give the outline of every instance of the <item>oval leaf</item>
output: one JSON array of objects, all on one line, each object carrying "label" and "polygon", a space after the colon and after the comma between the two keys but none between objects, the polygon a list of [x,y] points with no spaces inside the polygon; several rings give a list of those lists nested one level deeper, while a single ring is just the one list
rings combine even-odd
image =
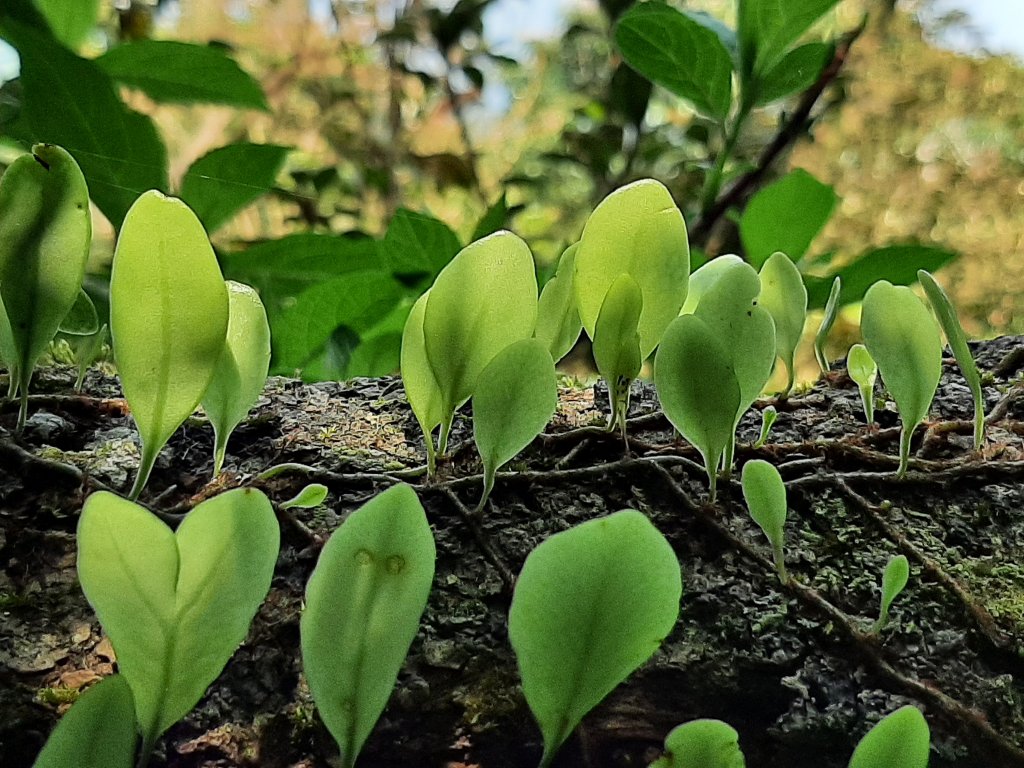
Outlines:
[{"label": "oval leaf", "polygon": [[889,610],[894,600],[905,588],[909,580],[910,571],[908,559],[903,555],[896,555],[889,560],[883,572],[881,587],[881,598],[880,615],[874,631],[880,630],[888,622]]},{"label": "oval leaf", "polygon": [[701,298],[720,277],[727,270],[734,265],[744,263],[742,258],[734,254],[725,254],[706,262],[693,272],[690,277],[686,300],[679,314],[692,314],[696,309]]},{"label": "oval leaf", "polygon": [[774,321],[777,356],[781,358],[787,367],[787,382],[783,394],[788,395],[794,383],[795,373],[795,352],[802,337],[807,311],[807,292],[800,272],[790,258],[783,253],[777,251],[766,260],[759,273],[761,284],[760,305],[768,311]]},{"label": "oval leaf", "polygon": [[832,187],[821,182],[804,169],[794,169],[790,173],[760,190],[748,203],[740,219],[739,231],[747,258],[756,268],[760,268],[773,252],[782,251],[795,260],[801,259],[806,253],[811,243],[832,215],[838,200]]},{"label": "oval leaf", "polygon": [[569,246],[560,258],[555,275],[544,286],[539,297],[537,324],[534,336],[547,344],[551,356],[556,362],[566,355],[574,346],[582,331],[582,325],[576,305],[573,281],[575,269],[575,255],[578,248],[578,242]]},{"label": "oval leaf", "polygon": [[874,398],[874,386],[877,375],[877,365],[865,346],[861,344],[854,344],[847,355],[847,370],[852,380],[858,385],[865,414],[866,423],[871,424],[873,420]]},{"label": "oval leaf", "polygon": [[315,483],[305,486],[297,495],[279,505],[283,509],[300,508],[304,509],[309,508],[313,508],[322,504],[328,494],[328,489],[324,484]]},{"label": "oval leaf", "polygon": [[645,516],[634,510],[625,510],[582,524],[544,540],[527,558],[517,581],[509,614],[509,636],[521,671],[524,695],[543,733],[545,748],[541,766],[549,764],[557,750],[583,717],[622,681],[654,653],[673,627],[678,615],[682,588],[679,563],[670,545]]},{"label": "oval leaf", "polygon": [[130,688],[122,675],[112,675],[99,682],[83,694],[61,719],[33,764],[33,768],[129,768],[134,764],[134,755],[137,738],[134,705]]},{"label": "oval leaf", "polygon": [[925,718],[916,707],[907,705],[891,713],[874,726],[863,738],[856,747],[848,768],[927,768],[930,748],[930,732]]},{"label": "oval leaf", "polygon": [[91,241],[91,223],[88,191],[82,172],[70,154],[55,145],[35,145],[32,153],[18,157],[9,167],[0,182],[0,295],[10,328],[13,345],[8,363],[19,374],[15,385],[22,395],[22,409],[18,423],[23,425],[29,384],[37,360],[47,348],[79,296]]},{"label": "oval leaf", "polygon": [[764,460],[752,460],[744,464],[742,472],[742,492],[752,519],[763,531],[771,544],[774,560],[779,577],[784,583],[787,579],[783,557],[784,545],[784,530],[787,514],[787,497],[785,485],[776,467]]},{"label": "oval leaf", "polygon": [[436,548],[424,511],[411,487],[401,483],[385,491],[352,513],[327,541],[308,583],[300,627],[303,667],[322,719],[341,749],[343,766],[350,768],[388,701],[403,661],[416,634],[433,578]]},{"label": "oval leaf", "polygon": [[443,394],[427,358],[423,325],[425,310],[429,295],[429,290],[415,302],[405,323],[402,336],[400,358],[400,369],[406,397],[424,435],[430,474],[434,473],[434,454],[433,431],[445,417]]},{"label": "oval leaf", "polygon": [[228,324],[226,338],[212,378],[202,399],[202,405],[213,426],[215,435],[215,457],[214,476],[219,474],[223,464],[227,442],[233,430],[244,419],[263,391],[266,382],[271,356],[271,337],[266,312],[258,293],[249,286],[227,280],[228,300]]},{"label": "oval leaf", "polygon": [[492,360],[481,374],[472,401],[474,438],[484,466],[484,489],[480,504],[481,509],[489,495],[498,469],[531,443],[549,422],[557,407],[557,384],[553,360],[544,343],[537,339],[524,339],[505,348]]},{"label": "oval leaf", "polygon": [[638,326],[642,312],[642,294],[639,286],[629,274],[623,273],[612,284],[601,307],[596,324],[592,350],[598,370],[607,382],[612,405],[611,426],[618,425],[625,437],[626,419],[631,384],[640,372],[643,362],[641,353]]},{"label": "oval leaf", "polygon": [[199,403],[213,377],[225,342],[228,323],[228,293],[213,250],[199,221],[184,203],[153,190],[140,196],[127,215],[116,246],[111,277],[111,338],[120,380],[142,439],[142,459],[131,497],[136,498],[143,488],[160,449]]},{"label": "oval leaf", "polygon": [[629,274],[641,288],[643,305],[639,328],[641,358],[646,359],[657,345],[666,327],[678,315],[686,297],[689,275],[689,248],[686,228],[682,215],[664,185],[650,178],[626,186],[612,193],[602,201],[588,219],[576,255],[575,291],[580,318],[590,337],[595,338],[597,318],[611,284],[623,273]]},{"label": "oval leaf", "polygon": [[120,670],[132,689],[139,726],[143,736],[143,753],[148,755],[158,737],[193,708],[245,638],[251,622],[268,591],[279,549],[279,527],[270,501],[258,490],[237,488],[203,502],[186,515],[176,532],[142,507],[107,492],[97,492],[88,498],[78,524],[78,573],[82,588],[115,649]]},{"label": "oval leaf", "polygon": [[689,722],[676,727],[668,735],[665,740],[665,755],[654,763],[650,768],[746,768],[743,754],[739,747],[739,735],[730,725],[718,720],[703,719]]}]

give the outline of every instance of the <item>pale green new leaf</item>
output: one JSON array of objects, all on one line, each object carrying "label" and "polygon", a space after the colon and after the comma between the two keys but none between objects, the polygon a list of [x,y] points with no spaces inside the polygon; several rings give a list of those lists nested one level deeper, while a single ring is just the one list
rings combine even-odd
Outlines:
[{"label": "pale green new leaf", "polygon": [[852,380],[858,385],[865,415],[866,423],[870,425],[873,421],[874,407],[874,386],[877,375],[877,366],[864,344],[854,344],[847,355],[847,370]]},{"label": "pale green new leaf", "polygon": [[734,431],[735,418],[741,401],[741,391],[727,350],[706,324],[697,315],[684,315],[673,321],[665,332],[655,358],[654,378],[658,397],[665,415],[681,434],[702,453],[709,481],[711,500],[715,499],[717,468]]},{"label": "pale green new leaf", "polygon": [[825,351],[825,342],[838,314],[839,300],[842,282],[840,277],[836,276],[833,281],[827,301],[825,305],[822,320],[814,340],[814,349],[817,362],[822,373],[826,373],[831,369]]},{"label": "pale green new leaf", "polygon": [[89,336],[83,336],[73,337],[69,340],[78,369],[74,390],[80,392],[84,383],[89,367],[98,360],[103,351],[103,347],[108,335],[108,326],[105,322],[95,333]]},{"label": "pale green new leaf", "polygon": [[573,348],[582,331],[582,325],[576,305],[574,288],[575,256],[579,243],[574,243],[564,251],[559,261],[555,275],[544,285],[539,298],[535,337],[546,343],[553,359],[557,362]]},{"label": "pale green new leaf", "polygon": [[666,327],[678,314],[686,298],[689,275],[689,246],[685,223],[669,192],[659,181],[645,179],[618,189],[603,200],[588,219],[576,254],[574,287],[580,318],[591,339],[595,338],[597,318],[611,284],[623,273],[629,274],[641,288],[643,305],[639,326],[641,359],[646,359],[657,345]]},{"label": "pale green new leaf", "polygon": [[607,383],[612,407],[612,411],[609,428],[619,427],[624,437],[631,384],[640,372],[643,362],[641,353],[638,326],[642,312],[642,294],[639,286],[629,274],[623,273],[611,284],[598,316],[593,339],[592,350],[597,368]]},{"label": "pale green new leaf", "polygon": [[298,508],[302,509],[313,508],[322,504],[328,494],[328,489],[325,485],[318,483],[314,483],[305,486],[300,492],[290,499],[280,504],[281,509],[287,509]]},{"label": "pale green new leaf", "polygon": [[686,299],[679,314],[692,314],[696,309],[702,297],[727,269],[735,265],[744,263],[742,258],[734,254],[724,254],[708,261],[693,272],[690,276]]},{"label": "pale green new leaf", "polygon": [[874,633],[880,631],[888,622],[890,607],[897,596],[901,593],[908,583],[910,572],[908,559],[903,555],[896,555],[889,560],[883,572],[881,586],[881,600],[879,617],[873,628]]},{"label": "pale green new leaf", "polygon": [[343,767],[350,768],[388,701],[399,671],[418,628],[432,583],[435,561],[435,543],[423,509],[411,487],[401,483],[380,494],[352,513],[328,540],[307,585],[305,606],[300,625],[303,668],[322,720],[339,745]]},{"label": "pale green new leaf", "polygon": [[214,428],[214,476],[219,475],[224,461],[227,443],[232,432],[246,416],[261,394],[265,385],[271,357],[271,337],[266,312],[257,292],[249,286],[232,281],[226,281],[228,292],[228,324],[226,338],[213,377],[202,398],[202,406]]},{"label": "pale green new leaf", "polygon": [[225,342],[228,323],[228,293],[212,248],[199,220],[183,202],[152,190],[140,196],[125,218],[114,255],[110,287],[112,344],[122,386],[142,439],[142,460],[130,498],[138,498],[161,448],[198,405],[213,377]]},{"label": "pale green new leaf", "polygon": [[440,425],[445,415],[443,394],[427,358],[424,336],[423,322],[429,290],[415,302],[405,323],[402,336],[400,356],[400,370],[407,400],[423,432],[428,461],[428,473],[433,476],[435,469],[435,450],[432,431]]},{"label": "pale green new leaf", "polygon": [[894,286],[887,281],[878,281],[868,290],[863,301],[861,329],[865,345],[877,365],[884,384],[896,402],[902,424],[898,476],[904,476],[908,465],[911,435],[918,424],[926,417],[941,374],[941,341],[938,327],[925,305],[907,286]]},{"label": "pale green new leaf", "polygon": [[484,467],[484,487],[478,509],[482,509],[493,487],[495,475],[499,468],[525,448],[542,432],[557,408],[557,386],[554,362],[544,343],[537,339],[524,339],[507,347],[496,355],[481,374],[472,401],[474,438]]},{"label": "pale green new leaf", "polygon": [[423,320],[426,357],[440,390],[443,408],[440,450],[444,451],[455,410],[470,398],[480,373],[499,351],[515,341],[532,337],[536,326],[538,291],[533,257],[527,244],[511,232],[501,231],[467,246],[441,271],[429,293]]},{"label": "pale green new leaf", "polygon": [[7,367],[9,380],[8,397],[13,398],[16,393],[18,382],[17,353],[12,329],[4,307],[2,296],[2,289],[0,289],[0,364]]},{"label": "pale green new leaf", "polygon": [[931,274],[924,270],[918,270],[918,277],[962,373],[970,388],[975,406],[974,431],[974,449],[979,450],[984,438],[984,401],[980,374],[967,342],[966,336],[955,310],[948,296]]},{"label": "pale green new leaf", "polygon": [[279,527],[271,504],[260,491],[249,488],[231,490],[198,504],[174,531],[143,507],[107,492],[97,492],[88,498],[78,524],[78,575],[83,590],[115,649],[120,670],[131,687],[143,740],[143,755],[149,754],[158,736],[192,709],[247,635],[249,625],[268,591],[279,549]]},{"label": "pale green new leaf", "polygon": [[788,580],[784,560],[784,527],[787,515],[787,497],[785,485],[776,467],[768,462],[761,460],[752,460],[744,464],[741,477],[743,495],[752,519],[762,530],[771,544],[775,566],[780,579],[784,583]]},{"label": "pale green new leaf", "polygon": [[655,652],[676,623],[682,589],[679,563],[669,543],[642,514],[634,510],[623,510],[606,517],[586,522],[546,539],[527,558],[516,584],[508,619],[509,635],[522,676],[524,696],[541,728],[545,746],[541,766],[546,766],[582,718],[621,682]]},{"label": "pale green new leaf", "polygon": [[767,440],[773,425],[777,419],[778,415],[777,409],[773,406],[769,405],[762,409],[761,416],[761,426],[758,439],[753,446],[755,448],[760,448],[764,446]]},{"label": "pale green new leaf", "polygon": [[33,764],[33,768],[129,768],[134,764],[134,755],[137,736],[134,705],[130,688],[122,675],[113,675],[104,679],[86,691],[62,717]]},{"label": "pale green new leaf", "polygon": [[745,758],[739,747],[739,735],[730,725],[718,720],[702,719],[688,722],[674,728],[665,739],[665,754],[653,763],[649,768],[745,768]]},{"label": "pale green new leaf", "polygon": [[928,768],[930,741],[929,727],[922,713],[915,707],[907,705],[891,713],[874,726],[861,740],[856,748],[849,764],[849,768]]},{"label": "pale green new leaf", "polygon": [[761,283],[760,303],[771,315],[775,325],[776,351],[787,367],[787,382],[781,396],[787,397],[795,381],[795,352],[802,337],[807,311],[807,292],[800,272],[790,258],[781,252],[776,252],[769,257],[762,266],[759,275]]},{"label": "pale green new leaf", "polygon": [[30,154],[20,156],[10,165],[0,181],[0,297],[10,326],[12,349],[4,354],[8,364],[17,374],[13,389],[22,393],[18,427],[23,426],[26,416],[28,388],[35,365],[54,337],[79,295],[91,241],[91,222],[88,190],[82,173],[74,159],[62,148],[52,145],[36,144]]},{"label": "pale green new leaf", "polygon": [[58,330],[62,333],[74,336],[90,336],[98,332],[100,326],[97,311],[91,298],[85,290],[80,288],[74,303],[68,313],[61,322]]}]

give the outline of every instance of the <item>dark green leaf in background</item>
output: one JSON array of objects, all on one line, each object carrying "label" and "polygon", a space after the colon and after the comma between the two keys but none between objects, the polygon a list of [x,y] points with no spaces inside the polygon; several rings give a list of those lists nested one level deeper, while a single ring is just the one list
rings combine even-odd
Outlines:
[{"label": "dark green leaf in background", "polygon": [[113,79],[125,85],[141,90],[156,101],[183,103],[210,103],[264,110],[268,108],[265,96],[258,82],[246,72],[221,48],[168,40],[141,40],[115,46],[97,59],[96,63]]},{"label": "dark green leaf in background", "polygon": [[475,241],[501,230],[507,228],[508,218],[521,206],[508,206],[506,192],[502,192],[501,196],[492,204],[478,222],[471,238],[471,242]]},{"label": "dark green leaf in background", "polygon": [[77,49],[92,29],[96,26],[100,8],[100,0],[35,0],[36,5],[45,17],[53,33],[63,44],[72,49]]},{"label": "dark green leaf in background", "polygon": [[272,187],[289,151],[288,147],[245,143],[237,143],[215,149],[195,161],[187,171],[182,181],[180,196],[193,210],[210,234]]},{"label": "dark green leaf in background", "polygon": [[754,100],[754,106],[763,106],[804,90],[813,85],[832,56],[833,46],[827,43],[813,42],[798,47],[786,54],[783,58],[760,77],[756,87],[757,91]]},{"label": "dark green leaf in background", "polygon": [[781,251],[797,262],[805,255],[810,244],[831,216],[838,199],[832,187],[817,180],[805,170],[795,169],[780,179],[765,187],[750,200],[740,219],[739,226],[740,235],[748,262],[758,270],[772,253]]},{"label": "dark green leaf in background", "polygon": [[400,207],[393,217],[381,245],[382,252],[392,273],[398,275],[428,275],[431,279],[461,250],[462,245],[454,232],[443,222],[431,216]]},{"label": "dark green leaf in background", "polygon": [[756,71],[764,72],[773,66],[793,43],[816,21],[837,4],[839,0],[740,0],[738,10],[738,29],[744,77]]},{"label": "dark green leaf in background", "polygon": [[732,59],[716,33],[667,5],[646,3],[636,6],[622,16],[615,30],[615,40],[627,62],[644,76],[691,103],[703,114],[721,120],[727,117],[731,104]]}]

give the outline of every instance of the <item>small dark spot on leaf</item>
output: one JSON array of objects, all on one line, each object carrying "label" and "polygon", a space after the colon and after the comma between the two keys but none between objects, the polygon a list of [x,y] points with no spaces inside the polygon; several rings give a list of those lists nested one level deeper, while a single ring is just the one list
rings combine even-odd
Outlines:
[{"label": "small dark spot on leaf", "polygon": [[44,160],[39,156],[33,153],[33,158],[43,167],[48,171],[50,170],[50,165]]}]

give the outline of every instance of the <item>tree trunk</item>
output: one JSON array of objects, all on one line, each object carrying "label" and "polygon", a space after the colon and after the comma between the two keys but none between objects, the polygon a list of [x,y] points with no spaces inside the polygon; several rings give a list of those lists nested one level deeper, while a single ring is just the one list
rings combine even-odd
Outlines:
[{"label": "tree trunk", "polygon": [[[162,738],[152,766],[259,766],[270,768],[326,766],[337,751],[317,717],[300,672],[298,623],[303,591],[323,541],[352,509],[395,482],[409,481],[420,495],[437,539],[437,573],[427,610],[394,694],[358,762],[365,768],[428,766],[510,768],[537,764],[541,737],[523,699],[505,625],[513,578],[531,549],[554,532],[628,506],[643,511],[672,543],[682,567],[684,590],[679,622],[659,652],[590,714],[560,753],[556,767],[646,766],[673,725],[698,717],[721,718],[737,728],[750,768],[842,768],[868,725],[905,702],[922,707],[932,731],[932,768],[1024,767],[1024,514],[1021,510],[1024,423],[1016,378],[1024,340],[1007,338],[976,345],[989,408],[996,408],[983,453],[971,453],[971,395],[949,359],[927,429],[919,428],[909,474],[896,480],[898,421],[892,404],[876,409],[877,427],[865,426],[857,388],[840,369],[778,407],[778,420],[765,448],[752,449],[765,399],[741,423],[738,463],[757,457],[774,461],[788,484],[786,562],[794,582],[783,587],[773,572],[770,547],[747,515],[736,479],[720,481],[717,505],[706,504],[706,480],[695,450],[675,438],[649,385],[636,385],[630,415],[628,456],[619,436],[603,432],[604,396],[588,388],[562,389],[556,422],[498,478],[492,499],[479,523],[470,515],[482,485],[468,417],[458,417],[451,454],[432,483],[411,469],[424,463],[422,440],[397,378],[311,385],[272,379],[251,420],[231,438],[226,475],[212,484],[212,429],[198,418],[183,427],[164,451],[142,502],[160,512],[181,513],[203,498],[240,483],[260,486],[275,500],[287,499],[307,482],[323,482],[331,492],[324,507],[282,513],[282,549],[271,592],[243,645],[194,711]],[[72,373],[55,367],[38,376],[25,435],[12,435],[15,413],[7,405],[0,418],[0,751],[4,766],[29,766],[58,717],[61,701],[114,668],[115,658],[76,581],[74,531],[84,496],[101,486],[127,490],[138,459],[134,429],[112,378],[91,372],[84,397],[67,394]],[[892,554],[909,557],[912,577],[879,637],[868,632],[878,614],[880,574]],[[257,482],[255,474],[284,461],[311,466]]]}]

